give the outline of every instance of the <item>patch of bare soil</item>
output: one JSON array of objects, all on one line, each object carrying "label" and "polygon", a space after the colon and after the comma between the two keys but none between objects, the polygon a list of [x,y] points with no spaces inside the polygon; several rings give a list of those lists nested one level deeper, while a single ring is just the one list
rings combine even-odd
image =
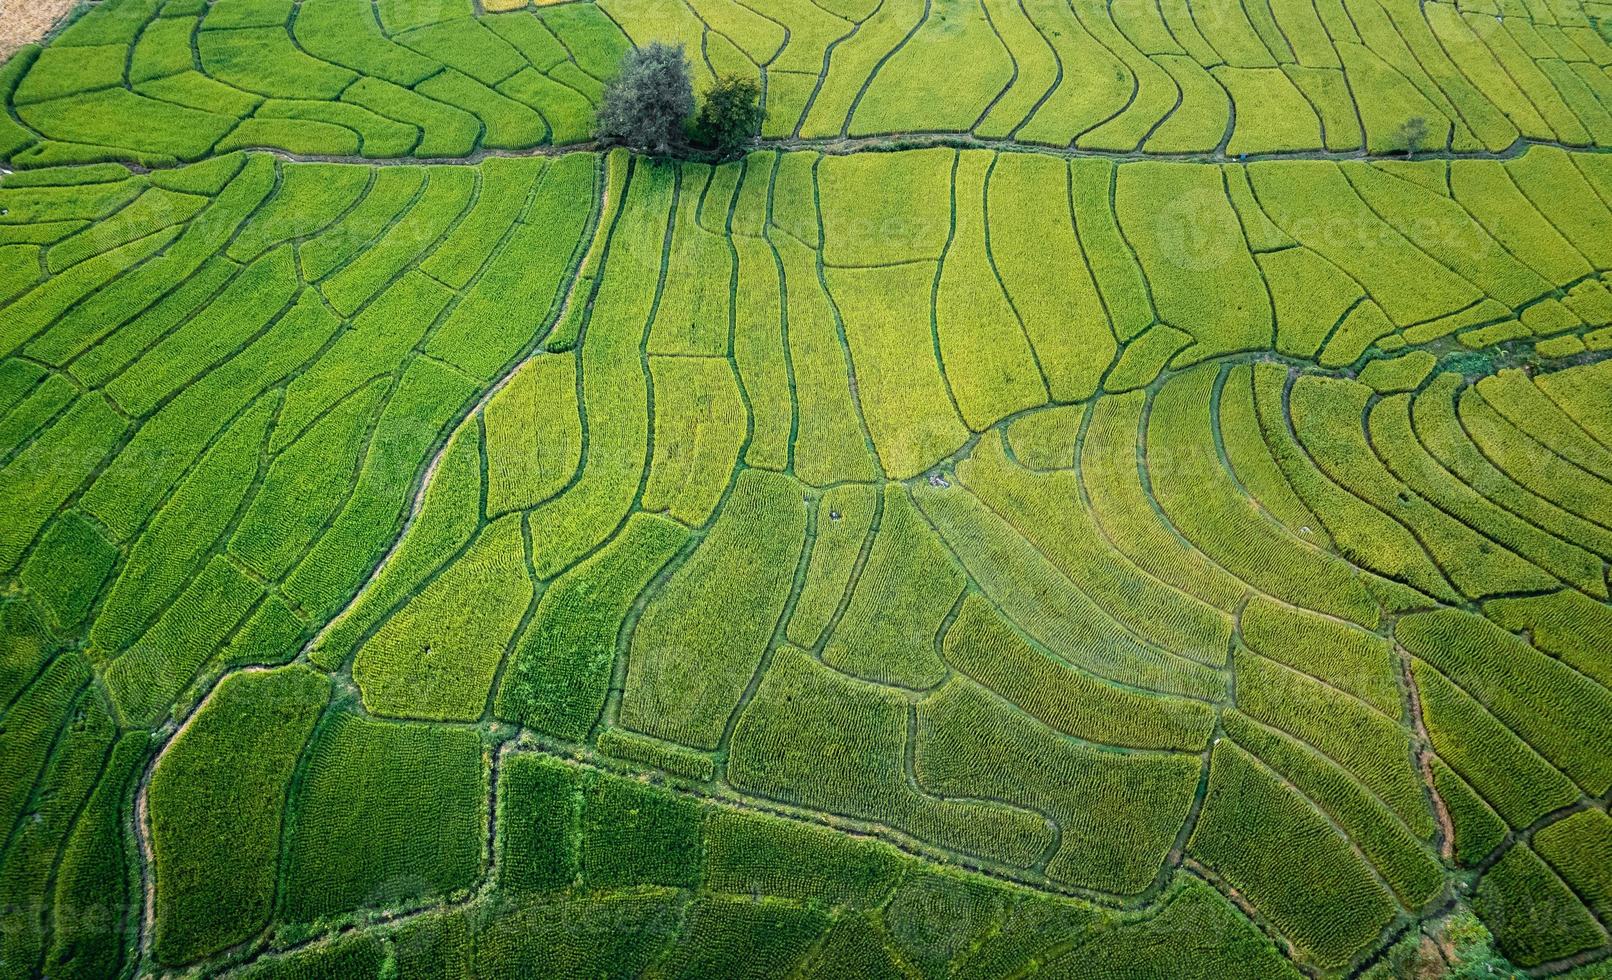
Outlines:
[{"label": "patch of bare soil", "polygon": [[7,59],[21,46],[41,39],[54,25],[71,11],[78,0],[0,0],[0,61]]}]

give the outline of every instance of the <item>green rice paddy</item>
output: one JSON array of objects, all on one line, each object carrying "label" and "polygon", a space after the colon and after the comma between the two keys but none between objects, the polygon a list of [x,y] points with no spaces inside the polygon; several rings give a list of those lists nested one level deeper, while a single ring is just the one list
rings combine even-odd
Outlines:
[{"label": "green rice paddy", "polygon": [[[1156,4],[983,0],[577,0],[533,7],[431,0],[98,0],[0,70],[0,977],[1416,977],[1484,969],[1604,977],[1612,947],[1612,7],[1594,0],[1164,0]],[[656,39],[684,43],[700,87],[729,72],[761,78],[768,117],[755,152],[725,165],[650,159],[590,144],[592,113],[624,50]]]}]

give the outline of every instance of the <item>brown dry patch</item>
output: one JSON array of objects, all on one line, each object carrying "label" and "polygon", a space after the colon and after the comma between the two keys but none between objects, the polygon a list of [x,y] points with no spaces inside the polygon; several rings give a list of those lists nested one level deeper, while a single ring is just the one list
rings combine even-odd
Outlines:
[{"label": "brown dry patch", "polygon": [[73,9],[78,0],[0,0],[0,61],[5,60],[21,46],[42,39],[51,28]]}]

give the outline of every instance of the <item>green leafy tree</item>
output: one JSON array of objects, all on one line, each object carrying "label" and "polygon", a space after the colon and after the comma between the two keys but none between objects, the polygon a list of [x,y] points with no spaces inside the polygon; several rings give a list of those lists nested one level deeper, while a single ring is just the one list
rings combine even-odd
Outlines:
[{"label": "green leafy tree", "polygon": [[1412,159],[1429,134],[1429,124],[1425,118],[1417,116],[1406,120],[1400,128],[1399,134],[1405,146],[1407,157]]},{"label": "green leafy tree", "polygon": [[760,101],[760,88],[755,79],[737,75],[728,75],[718,80],[706,95],[694,120],[693,134],[696,144],[712,150],[721,158],[736,157],[758,132],[764,116]]},{"label": "green leafy tree", "polygon": [[602,141],[621,144],[656,155],[668,155],[679,141],[694,106],[690,69],[682,46],[653,42],[644,47],[629,50],[625,55],[618,75],[606,85],[596,119],[596,135]]}]

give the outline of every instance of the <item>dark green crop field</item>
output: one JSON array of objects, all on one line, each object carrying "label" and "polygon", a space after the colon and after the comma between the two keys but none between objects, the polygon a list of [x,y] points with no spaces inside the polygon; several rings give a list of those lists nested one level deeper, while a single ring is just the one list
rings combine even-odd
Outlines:
[{"label": "dark green crop field", "polygon": [[[0,978],[253,977],[1351,978],[1609,976],[1612,943],[1612,5],[1592,0],[568,0],[95,0],[0,72]],[[594,112],[625,51],[654,40],[685,45],[699,90],[732,73],[760,80],[767,114],[751,153],[723,165],[650,158],[592,143]]]}]

